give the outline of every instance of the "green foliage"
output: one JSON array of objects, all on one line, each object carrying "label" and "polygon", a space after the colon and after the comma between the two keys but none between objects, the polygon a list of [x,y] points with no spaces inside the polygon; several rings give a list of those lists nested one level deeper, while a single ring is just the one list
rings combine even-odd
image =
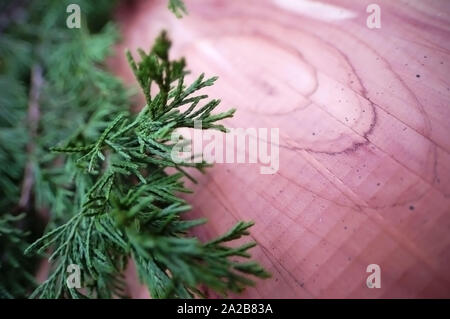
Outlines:
[{"label": "green foliage", "polygon": [[[253,283],[246,274],[264,278],[268,274],[255,262],[240,262],[230,258],[236,256],[248,258],[248,251],[255,243],[248,243],[235,248],[227,247],[225,243],[248,234],[247,229],[253,224],[240,222],[226,234],[206,243],[187,235],[187,231],[196,225],[203,224],[205,220],[182,220],[181,214],[190,209],[183,200],[175,195],[179,192],[188,192],[181,179],[186,174],[183,167],[203,168],[207,163],[175,163],[171,157],[172,148],[171,135],[176,128],[192,127],[195,120],[202,120],[204,128],[226,130],[218,121],[233,115],[234,110],[216,114],[210,114],[219,101],[213,100],[200,107],[199,101],[206,99],[206,95],[195,95],[197,91],[214,83],[215,78],[205,80],[202,74],[189,86],[184,86],[185,60],[169,61],[170,42],[163,31],[149,53],[139,50],[141,61],[137,63],[128,51],[127,57],[146,98],[146,106],[136,115],[120,111],[107,128],[93,141],[75,136],[67,142],[51,149],[55,152],[68,154],[66,165],[74,172],[73,185],[67,187],[77,193],[72,197],[81,199],[76,213],[68,222],[54,229],[29,247],[27,252],[34,251],[43,252],[51,246],[55,247],[49,259],[54,261],[54,270],[48,280],[36,290],[33,296],[48,298],[69,297],[95,297],[108,298],[122,293],[123,282],[118,280],[130,255],[136,263],[140,277],[148,286],[153,298],[175,297],[186,298],[199,293],[198,286],[203,284],[223,294],[229,291],[238,292]],[[79,264],[83,270],[87,289],[84,294],[65,285],[66,268],[71,264]],[[159,90],[153,97],[150,93],[150,86],[155,82]],[[169,174],[164,170],[170,166],[180,173]],[[181,106],[188,106],[187,110],[181,111]]]},{"label": "green foliage", "polygon": [[178,18],[181,18],[182,16],[187,14],[187,10],[183,1],[181,0],[169,0],[168,7]]},{"label": "green foliage", "polygon": [[0,92],[3,92],[0,96],[0,153],[0,177],[0,209],[3,211],[8,210],[11,205],[17,203],[20,192],[20,183],[26,158],[25,152],[17,152],[18,148],[24,151],[27,140],[27,136],[25,122],[26,101],[23,87],[13,76],[0,74]]},{"label": "green foliage", "polygon": [[30,259],[24,256],[23,251],[28,245],[25,239],[28,233],[23,232],[17,223],[24,219],[24,215],[15,216],[8,214],[3,214],[0,219],[0,251],[2,254],[0,261],[0,299],[21,298],[27,296],[27,287],[34,287],[34,279],[32,273],[33,265]]},{"label": "green foliage", "polygon": [[[66,189],[71,173],[58,163],[58,156],[49,152],[49,148],[57,142],[74,135],[94,137],[107,126],[113,113],[128,103],[128,95],[118,80],[105,71],[103,61],[117,38],[115,29],[105,19],[113,7],[114,1],[47,1],[22,1],[2,3],[0,14],[0,214],[0,297],[26,298],[35,283],[29,280],[29,274],[35,271],[36,259],[24,257],[23,252],[32,240],[42,233],[41,222],[36,216],[50,213],[49,230],[71,218],[73,193]],[[74,30],[67,29],[65,8],[70,3],[78,3],[82,9],[84,25],[82,29]],[[33,90],[37,90],[38,116],[33,119],[27,114]],[[43,82],[39,88],[33,87],[32,71],[37,65],[42,72]],[[31,189],[24,192],[25,179],[31,181]],[[17,220],[19,212],[24,214]],[[24,173],[30,167],[29,175]]]}]

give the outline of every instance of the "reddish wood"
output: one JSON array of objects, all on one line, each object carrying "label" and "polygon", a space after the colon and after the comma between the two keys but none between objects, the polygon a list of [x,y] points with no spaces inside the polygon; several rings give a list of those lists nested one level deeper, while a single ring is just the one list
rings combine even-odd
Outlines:
[{"label": "reddish wood", "polygon": [[[216,164],[194,187],[195,193],[187,198],[194,208],[191,216],[209,218],[209,223],[197,231],[200,237],[209,238],[225,230],[239,219],[256,221],[251,237],[260,244],[252,253],[273,275],[272,279],[262,281],[239,296],[252,298],[397,297],[450,297],[450,124],[449,85],[450,63],[450,1],[376,1],[381,7],[381,29],[369,29],[366,25],[366,6],[374,1],[327,0],[321,2],[334,6],[308,12],[301,0],[239,0],[186,0],[189,16],[179,21],[166,10],[166,1],[141,1],[124,3],[118,13],[124,40],[113,63],[115,70],[130,83],[134,81],[122,53],[125,47],[135,51],[138,46],[148,48],[161,28],[167,29],[174,44],[174,56],[185,56],[194,74],[220,75],[220,81],[208,92],[223,99],[221,110],[237,106],[236,116],[225,123],[231,127],[280,127],[280,169],[275,175],[260,175],[258,165]],[[382,273],[382,289],[369,289],[366,285],[366,266],[373,263],[380,264]],[[134,297],[148,296],[144,287],[134,287]]]}]

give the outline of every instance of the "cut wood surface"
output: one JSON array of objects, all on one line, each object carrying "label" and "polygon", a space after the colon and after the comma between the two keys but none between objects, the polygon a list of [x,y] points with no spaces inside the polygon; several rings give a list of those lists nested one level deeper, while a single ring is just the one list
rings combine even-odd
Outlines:
[{"label": "cut wood surface", "polygon": [[[205,240],[226,230],[238,220],[255,220],[250,236],[259,244],[252,250],[253,258],[260,261],[274,277],[260,282],[237,297],[258,298],[328,298],[450,297],[450,1],[258,0],[186,0],[189,15],[179,21],[166,9],[166,1],[125,1],[116,12],[123,39],[111,64],[130,86],[135,83],[123,54],[125,47],[135,53],[138,46],[148,49],[161,29],[166,29],[173,42],[173,57],[185,56],[193,76],[205,72],[207,76],[219,75],[219,82],[207,91],[210,96],[222,98],[220,110],[237,107],[236,116],[224,122],[230,128],[279,128],[279,170],[273,175],[262,175],[258,164],[217,164],[204,175],[197,175],[199,183],[191,186],[195,192],[185,197],[194,208],[189,217],[207,217],[210,221],[196,231]],[[374,1],[381,7],[381,29],[369,29],[366,24],[368,5]],[[381,266],[381,288],[368,289],[366,268],[370,263]],[[145,287],[133,286],[133,297],[148,297]]]}]

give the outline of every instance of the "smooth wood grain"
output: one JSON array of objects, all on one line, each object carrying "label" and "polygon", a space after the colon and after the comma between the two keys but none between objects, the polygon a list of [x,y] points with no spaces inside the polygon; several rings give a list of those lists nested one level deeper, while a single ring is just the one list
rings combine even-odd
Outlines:
[{"label": "smooth wood grain", "polygon": [[[450,1],[378,1],[328,0],[314,3],[324,5],[319,9],[299,0],[186,0],[189,16],[181,20],[175,18],[166,10],[166,1],[142,1],[124,2],[117,13],[124,41],[117,49],[117,58],[112,61],[113,68],[131,85],[134,81],[122,53],[125,47],[134,51],[138,47],[148,48],[162,27],[168,31],[173,41],[173,56],[185,56],[194,75],[204,72],[208,75],[219,75],[220,81],[207,92],[213,97],[222,97],[221,110],[237,106],[236,116],[225,123],[230,127],[263,127],[280,129],[280,169],[275,175],[261,175],[256,164],[217,164],[193,186],[195,193],[186,197],[193,206],[192,217],[206,216],[210,222],[196,231],[201,238],[210,238],[225,230],[238,220],[255,220],[251,236],[259,244],[252,254],[273,274],[273,278],[259,282],[240,296],[253,298],[450,297],[450,83]],[[369,289],[366,285],[366,266],[373,263],[381,265],[382,289]],[[381,29],[368,29],[366,7],[374,1],[381,6]],[[144,297],[148,294],[143,287],[133,287],[133,297]],[[131,270],[130,281],[136,280]]]}]

